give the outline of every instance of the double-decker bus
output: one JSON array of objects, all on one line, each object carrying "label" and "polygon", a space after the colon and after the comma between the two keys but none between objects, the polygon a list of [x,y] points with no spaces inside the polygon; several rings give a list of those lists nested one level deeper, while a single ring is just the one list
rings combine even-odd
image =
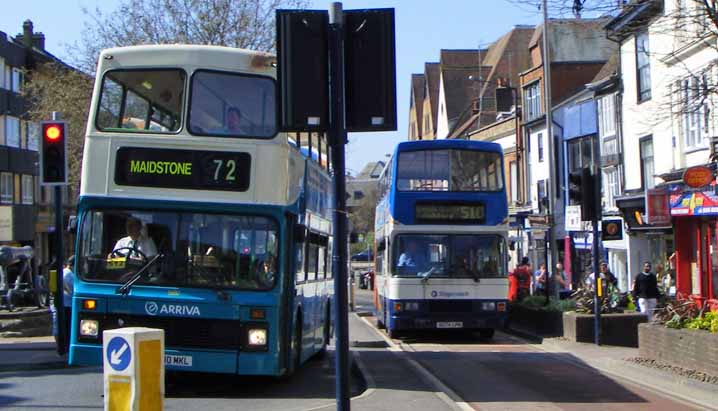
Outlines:
[{"label": "double-decker bus", "polygon": [[332,197],[325,141],[316,135],[277,133],[275,61],[272,55],[238,49],[209,46],[166,45],[107,49],[100,55],[85,142],[78,214],[79,218],[69,362],[73,364],[102,365],[102,331],[131,325],[165,329],[165,363],[168,370],[279,376],[289,374],[313,354],[323,352],[331,336],[331,306],[333,298],[330,259],[332,245],[330,207]]},{"label": "double-decker bus", "polygon": [[507,200],[503,179],[503,155],[499,144],[462,140],[400,142],[380,179],[380,193],[375,222],[375,301],[379,325],[386,327],[389,335],[395,337],[405,330],[462,329],[478,330],[482,337],[492,338],[495,328],[502,326],[507,314],[508,264],[506,240],[508,216]]}]

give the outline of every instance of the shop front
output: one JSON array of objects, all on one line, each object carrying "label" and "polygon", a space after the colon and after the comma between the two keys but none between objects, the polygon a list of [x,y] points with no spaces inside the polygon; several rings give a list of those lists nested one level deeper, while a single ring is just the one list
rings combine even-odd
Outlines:
[{"label": "shop front", "polygon": [[692,188],[685,184],[676,184],[671,187],[670,200],[671,213],[675,232],[676,251],[674,261],[676,272],[676,290],[683,295],[689,295],[701,302],[718,298],[718,187],[713,180],[709,185],[698,188]]}]

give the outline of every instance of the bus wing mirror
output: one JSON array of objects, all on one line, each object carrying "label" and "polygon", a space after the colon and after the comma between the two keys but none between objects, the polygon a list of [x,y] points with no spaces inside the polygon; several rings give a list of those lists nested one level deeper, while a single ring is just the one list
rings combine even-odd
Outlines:
[{"label": "bus wing mirror", "polygon": [[75,232],[77,228],[77,216],[75,215],[71,215],[68,220],[67,231],[70,232]]},{"label": "bus wing mirror", "polygon": [[516,247],[515,248],[516,243],[515,241],[511,241],[509,244],[509,250],[514,251]]},{"label": "bus wing mirror", "polygon": [[306,229],[304,226],[298,225],[294,227],[294,234],[295,242],[304,242],[306,238]]}]

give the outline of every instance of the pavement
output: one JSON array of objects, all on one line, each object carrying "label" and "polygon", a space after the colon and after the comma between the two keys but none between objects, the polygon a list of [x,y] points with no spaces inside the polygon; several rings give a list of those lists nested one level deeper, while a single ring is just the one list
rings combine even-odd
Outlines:
[{"label": "pavement", "polygon": [[67,360],[65,356],[57,355],[54,337],[48,337],[29,337],[7,338],[0,338],[0,372],[49,369],[63,368],[67,366]]}]

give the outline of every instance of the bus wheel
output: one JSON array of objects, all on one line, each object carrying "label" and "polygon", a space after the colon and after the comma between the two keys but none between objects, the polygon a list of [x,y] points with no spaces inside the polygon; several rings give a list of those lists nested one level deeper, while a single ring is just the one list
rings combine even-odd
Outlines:
[{"label": "bus wheel", "polygon": [[319,351],[317,352],[316,357],[318,359],[325,357],[327,351],[327,347],[330,341],[331,337],[331,322],[330,311],[329,307],[327,307],[323,329],[323,340],[322,345]]},{"label": "bus wheel", "polygon": [[385,315],[386,311],[386,307],[384,306],[383,305],[384,309],[382,311],[381,316],[377,315],[377,320],[376,318],[377,324],[377,328],[381,329],[385,329],[386,328]]},{"label": "bus wheel", "polygon": [[493,328],[483,328],[485,329],[480,329],[479,332],[480,337],[484,339],[492,339],[494,335],[495,331]]},{"label": "bus wheel", "polygon": [[397,339],[400,338],[400,334],[398,330],[394,329],[388,329],[387,327],[387,331],[389,338],[393,339]]}]

